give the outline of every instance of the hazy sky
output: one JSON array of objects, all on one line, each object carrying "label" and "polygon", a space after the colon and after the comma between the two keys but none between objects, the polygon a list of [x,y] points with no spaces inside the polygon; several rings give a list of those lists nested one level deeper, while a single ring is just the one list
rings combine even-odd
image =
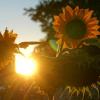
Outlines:
[{"label": "hazy sky", "polygon": [[39,40],[39,39],[44,37],[44,35],[41,31],[39,26],[38,23],[34,22],[31,20],[29,19],[31,18],[26,15],[24,15],[24,8],[35,7],[36,5],[37,3],[38,5],[39,0],[0,0],[0,30],[2,33],[5,29],[5,27],[8,27],[9,30],[12,30],[13,28],[13,31],[19,34],[18,37],[17,42],[24,41],[35,40]]}]

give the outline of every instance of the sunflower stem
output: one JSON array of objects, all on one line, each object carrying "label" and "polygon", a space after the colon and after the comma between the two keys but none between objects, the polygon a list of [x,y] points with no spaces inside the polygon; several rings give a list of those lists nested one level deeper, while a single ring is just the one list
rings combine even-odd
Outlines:
[{"label": "sunflower stem", "polygon": [[64,41],[63,36],[62,38],[61,44],[58,48],[58,52],[56,56],[57,57],[60,55],[63,49]]},{"label": "sunflower stem", "polygon": [[47,44],[47,42],[41,42],[31,41],[29,42],[22,42],[18,44],[20,48],[25,48],[29,46],[30,45],[42,44],[46,45],[44,44]]}]

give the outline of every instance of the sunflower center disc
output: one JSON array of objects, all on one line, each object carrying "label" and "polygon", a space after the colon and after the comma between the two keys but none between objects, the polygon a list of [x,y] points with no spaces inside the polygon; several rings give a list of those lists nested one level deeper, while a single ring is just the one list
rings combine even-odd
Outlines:
[{"label": "sunflower center disc", "polygon": [[68,23],[66,24],[64,30],[65,28],[64,33],[65,35],[67,33],[69,37],[69,38],[74,39],[78,39],[82,37],[86,34],[87,30],[86,25],[81,19],[74,19],[72,20]]}]

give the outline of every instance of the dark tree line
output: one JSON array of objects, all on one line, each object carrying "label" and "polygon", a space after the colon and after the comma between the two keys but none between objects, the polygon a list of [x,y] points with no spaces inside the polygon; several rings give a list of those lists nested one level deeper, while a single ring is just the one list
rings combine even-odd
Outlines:
[{"label": "dark tree line", "polygon": [[47,41],[48,39],[52,39],[54,38],[54,34],[55,32],[53,28],[53,23],[52,25],[53,21],[53,18],[54,16],[59,14],[62,10],[62,8],[63,8],[67,5],[69,5],[74,8],[77,4],[80,8],[86,8],[93,9],[95,11],[94,16],[97,16],[100,20],[100,11],[99,13],[100,9],[100,5],[99,7],[100,3],[100,0],[41,0],[38,5],[34,8],[25,8],[25,13],[29,15],[29,16],[33,21],[40,22],[41,28],[42,26],[42,31],[46,33],[47,35]]}]

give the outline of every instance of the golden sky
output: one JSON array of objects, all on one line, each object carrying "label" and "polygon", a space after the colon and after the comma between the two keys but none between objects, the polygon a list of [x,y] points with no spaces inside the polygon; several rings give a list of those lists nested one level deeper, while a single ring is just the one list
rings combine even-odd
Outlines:
[{"label": "golden sky", "polygon": [[42,38],[44,38],[44,34],[41,31],[41,29],[38,23],[34,22],[26,15],[24,15],[24,8],[34,7],[38,4],[40,0],[0,0],[0,31],[3,32],[7,26],[9,30],[12,30],[12,28],[14,32],[19,34],[18,37],[17,42],[26,41],[33,41],[37,40],[37,41],[41,39]]}]

